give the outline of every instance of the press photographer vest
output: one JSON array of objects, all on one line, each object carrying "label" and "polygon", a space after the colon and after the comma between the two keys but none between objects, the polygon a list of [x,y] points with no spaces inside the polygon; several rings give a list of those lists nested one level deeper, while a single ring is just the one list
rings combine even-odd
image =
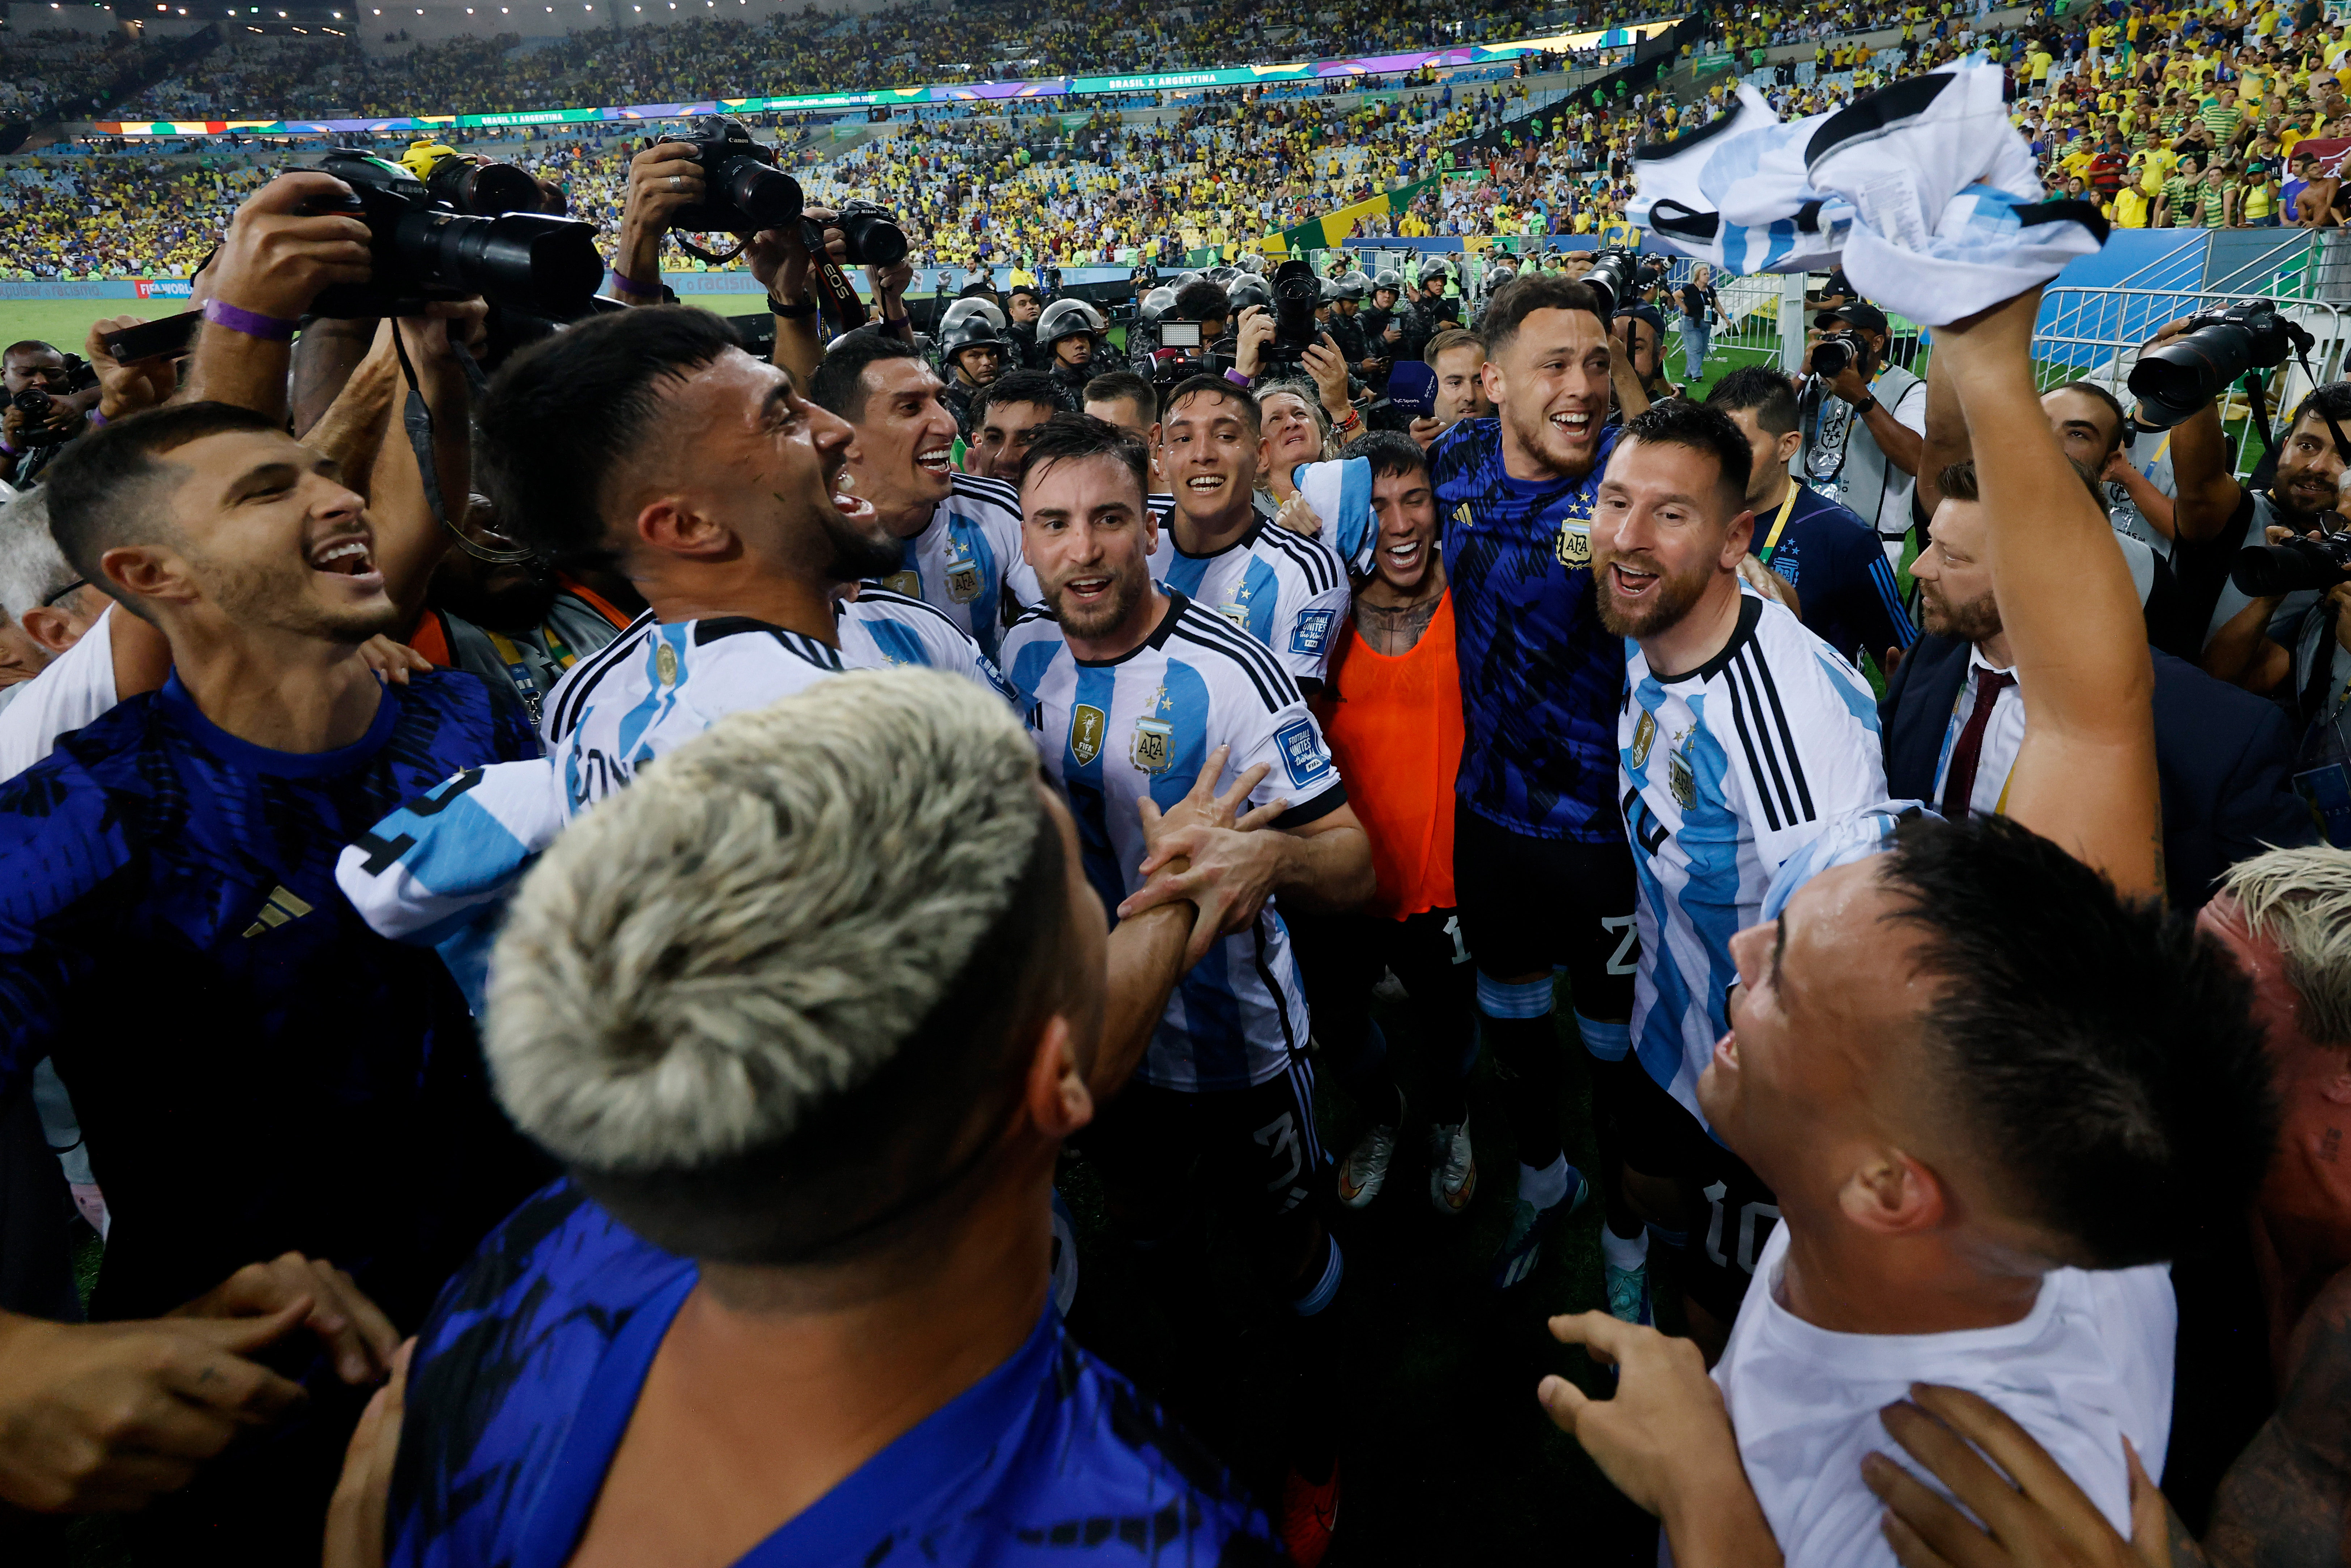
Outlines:
[{"label": "press photographer vest", "polygon": [[[1823,391],[1813,391],[1805,397],[1800,426],[1804,441],[1795,466],[1797,477],[1870,522],[1884,536],[1883,504],[1889,481],[1908,477],[1893,469],[1853,405]],[[1887,365],[1870,383],[1870,394],[1889,411],[1896,410],[1919,380],[1899,366]]]}]

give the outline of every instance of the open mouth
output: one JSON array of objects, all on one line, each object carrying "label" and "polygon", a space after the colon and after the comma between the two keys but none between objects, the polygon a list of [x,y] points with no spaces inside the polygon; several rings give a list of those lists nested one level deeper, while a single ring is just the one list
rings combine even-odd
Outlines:
[{"label": "open mouth", "polygon": [[1552,427],[1572,440],[1580,442],[1591,440],[1593,426],[1593,416],[1589,411],[1569,411],[1550,414],[1550,422]]},{"label": "open mouth", "polygon": [[946,476],[952,475],[951,446],[942,445],[936,448],[917,454],[914,459],[916,465],[925,472],[936,476]]},{"label": "open mouth", "polygon": [[1093,606],[1103,602],[1112,589],[1113,580],[1106,576],[1091,576],[1071,580],[1062,586],[1061,591],[1065,601],[1081,608]]},{"label": "open mouth", "polygon": [[1418,564],[1423,557],[1423,546],[1421,541],[1415,539],[1390,546],[1384,552],[1386,560],[1392,568],[1401,570],[1407,570]]},{"label": "open mouth", "polygon": [[1220,475],[1198,475],[1186,479],[1186,490],[1196,496],[1206,496],[1219,492],[1228,483],[1226,477]]},{"label": "open mouth", "polygon": [[1638,600],[1653,590],[1660,580],[1660,574],[1643,571],[1620,563],[1611,563],[1608,569],[1612,592],[1620,599]]},{"label": "open mouth", "polygon": [[311,549],[307,561],[313,570],[380,586],[381,580],[373,561],[371,544],[365,538],[343,535],[322,541]]}]

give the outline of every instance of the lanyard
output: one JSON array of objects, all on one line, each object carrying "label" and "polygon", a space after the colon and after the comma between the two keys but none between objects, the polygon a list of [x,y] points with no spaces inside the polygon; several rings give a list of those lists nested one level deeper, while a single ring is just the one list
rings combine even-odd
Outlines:
[{"label": "lanyard", "polygon": [[1799,486],[1792,478],[1789,493],[1779,510],[1770,533],[1759,555],[1762,563],[1768,566],[1775,551],[1782,532],[1788,521],[1799,491]]}]

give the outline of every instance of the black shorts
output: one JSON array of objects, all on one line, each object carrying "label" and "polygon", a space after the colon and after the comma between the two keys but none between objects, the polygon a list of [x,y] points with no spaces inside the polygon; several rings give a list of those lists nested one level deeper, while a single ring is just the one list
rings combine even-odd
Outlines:
[{"label": "black shorts", "polygon": [[1644,1175],[1675,1179],[1688,1201],[1690,1230],[1682,1271],[1685,1291],[1726,1325],[1735,1317],[1764,1244],[1781,1217],[1773,1194],[1739,1156],[1715,1140],[1688,1109],[1656,1082],[1634,1055],[1626,1057],[1614,1103],[1627,1166]]},{"label": "black shorts", "polygon": [[1400,918],[1367,915],[1285,914],[1306,991],[1314,1038],[1321,1048],[1343,1057],[1360,1048],[1368,1027],[1373,990],[1384,970],[1393,972],[1406,992],[1405,1010],[1429,1049],[1448,1065],[1468,1052],[1475,1013],[1475,969],[1458,911],[1439,908]]},{"label": "black shorts", "polygon": [[1329,1161],[1315,1124],[1312,1069],[1300,1054],[1277,1077],[1245,1089],[1192,1093],[1132,1082],[1080,1136],[1077,1145],[1102,1168],[1105,1182],[1152,1207],[1164,1207],[1193,1195],[1241,1226],[1254,1228],[1311,1214],[1311,1200],[1325,1185]]},{"label": "black shorts", "polygon": [[1634,867],[1626,842],[1587,843],[1523,835],[1494,823],[1463,806],[1457,813],[1454,849],[1455,887],[1467,940],[1478,971],[1497,980],[1566,968],[1575,1011],[1596,1020],[1619,1021],[1630,1019],[1639,949],[1635,923],[1636,894]]}]

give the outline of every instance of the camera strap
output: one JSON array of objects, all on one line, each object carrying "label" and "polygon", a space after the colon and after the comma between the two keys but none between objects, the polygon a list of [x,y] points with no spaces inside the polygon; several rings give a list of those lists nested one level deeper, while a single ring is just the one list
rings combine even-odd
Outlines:
[{"label": "camera strap", "polygon": [[[2351,466],[2351,437],[2347,437],[2335,418],[2321,404],[2317,406],[2319,414],[2328,429],[2338,457]],[[2297,340],[2295,343],[2296,360],[2314,390],[2317,389],[2321,384],[2308,359],[2308,345]]]},{"label": "camera strap", "polygon": [[2268,418],[2263,374],[2259,369],[2248,371],[2241,384],[2248,398],[2249,419],[2265,451],[2273,460],[2278,446]]},{"label": "camera strap", "polygon": [[[402,412],[402,424],[418,464],[423,493],[434,517],[469,556],[488,564],[517,564],[537,559],[530,549],[498,550],[478,544],[449,519],[436,471],[434,423],[396,319],[392,324],[395,350],[407,388]],[[452,349],[473,395],[477,399],[486,391],[487,379],[469,352],[452,340]]]}]

